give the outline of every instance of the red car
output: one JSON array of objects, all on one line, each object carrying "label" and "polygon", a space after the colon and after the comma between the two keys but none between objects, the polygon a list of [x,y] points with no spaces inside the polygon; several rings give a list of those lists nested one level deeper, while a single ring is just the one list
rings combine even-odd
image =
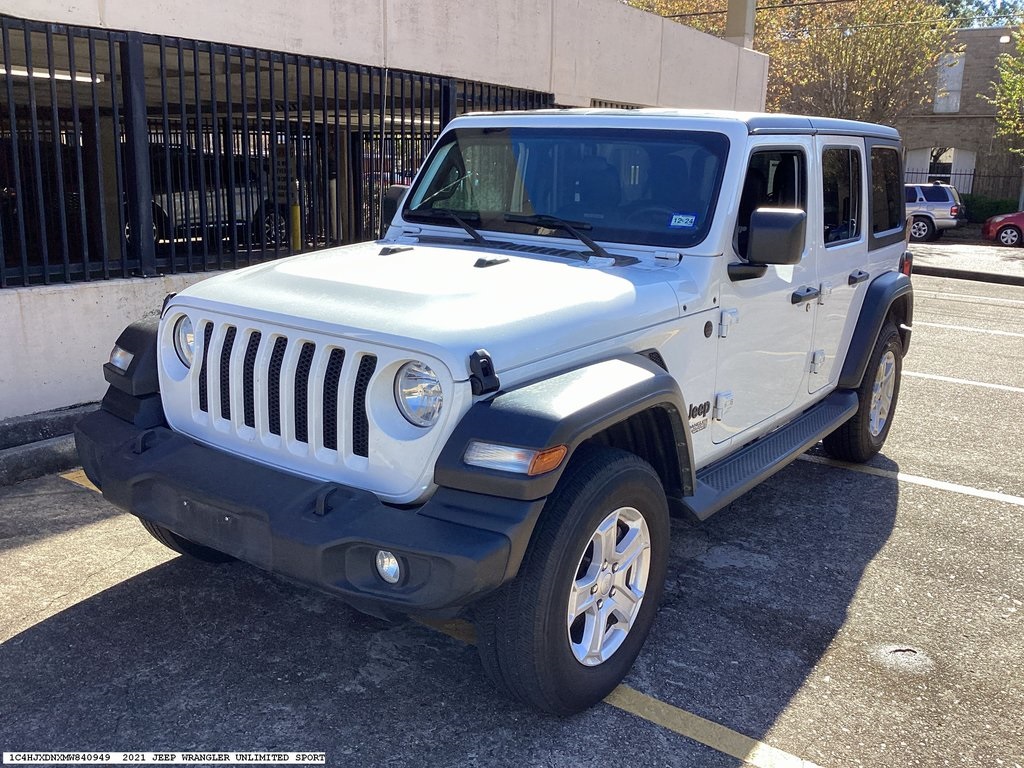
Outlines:
[{"label": "red car", "polygon": [[994,216],[986,220],[982,228],[982,238],[989,240],[994,240],[1005,246],[1020,246],[1024,240],[1024,210],[1018,212]]}]

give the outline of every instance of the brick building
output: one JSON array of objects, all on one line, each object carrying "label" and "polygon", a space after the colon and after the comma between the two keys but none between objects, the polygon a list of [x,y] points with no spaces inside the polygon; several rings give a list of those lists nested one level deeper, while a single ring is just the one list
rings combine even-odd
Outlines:
[{"label": "brick building", "polygon": [[937,180],[951,183],[962,192],[998,199],[1018,199],[1022,193],[1021,158],[1009,152],[1005,142],[996,136],[995,107],[985,99],[992,94],[998,55],[1012,51],[1012,30],[1004,27],[961,29],[956,34],[962,51],[947,57],[937,70],[932,101],[919,108],[897,126],[901,132],[906,150],[906,178],[908,182]]}]

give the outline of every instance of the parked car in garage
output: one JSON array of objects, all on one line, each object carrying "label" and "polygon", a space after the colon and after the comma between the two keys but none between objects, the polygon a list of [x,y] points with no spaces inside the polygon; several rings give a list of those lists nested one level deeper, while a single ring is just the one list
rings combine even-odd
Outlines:
[{"label": "parked car in garage", "polygon": [[182,243],[204,238],[217,239],[234,238],[243,243],[260,242],[265,238],[269,247],[277,247],[285,242],[286,210],[272,200],[269,169],[259,158],[219,157],[215,154],[177,146],[152,145],[150,149],[150,163],[153,194],[154,238],[159,243],[174,239]]},{"label": "parked car in garage", "polygon": [[936,240],[947,230],[960,227],[967,222],[967,211],[955,187],[938,182],[926,184],[905,184],[906,204],[906,214],[913,219],[910,232],[912,240],[920,242]]},{"label": "parked car in garage", "polygon": [[1012,213],[997,215],[989,218],[984,223],[982,229],[982,237],[987,240],[992,240],[1006,246],[1016,247],[1022,245],[1022,233],[1024,233],[1024,210]]}]

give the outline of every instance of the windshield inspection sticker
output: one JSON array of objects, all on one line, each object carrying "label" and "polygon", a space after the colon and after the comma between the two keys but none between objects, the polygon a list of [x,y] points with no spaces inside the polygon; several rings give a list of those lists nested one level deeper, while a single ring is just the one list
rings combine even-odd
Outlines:
[{"label": "windshield inspection sticker", "polygon": [[676,213],[672,215],[669,226],[673,228],[694,228],[696,225],[696,214]]}]

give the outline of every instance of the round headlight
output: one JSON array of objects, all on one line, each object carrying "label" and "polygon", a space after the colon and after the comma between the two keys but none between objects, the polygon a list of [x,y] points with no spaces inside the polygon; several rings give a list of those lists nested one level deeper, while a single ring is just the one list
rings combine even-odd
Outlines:
[{"label": "round headlight", "polygon": [[173,332],[174,346],[176,352],[180,360],[185,366],[190,368],[193,362],[194,350],[194,335],[193,324],[188,316],[182,316],[176,321]]},{"label": "round headlight", "polygon": [[442,388],[439,379],[432,369],[424,363],[416,361],[402,365],[396,377],[394,387],[396,401],[404,417],[412,424],[421,427],[430,427],[436,422],[441,410],[443,402]]}]

